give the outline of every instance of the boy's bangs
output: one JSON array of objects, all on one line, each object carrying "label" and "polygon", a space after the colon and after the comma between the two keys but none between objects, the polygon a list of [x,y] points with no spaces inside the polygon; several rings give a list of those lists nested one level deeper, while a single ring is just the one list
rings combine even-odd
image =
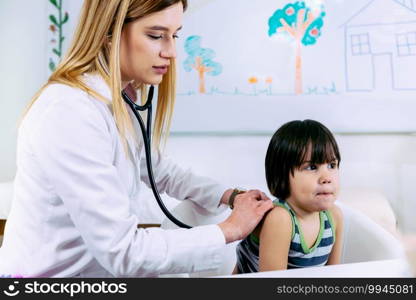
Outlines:
[{"label": "boy's bangs", "polygon": [[331,140],[319,141],[314,141],[310,140],[307,147],[304,147],[304,151],[299,156],[300,160],[297,163],[297,167],[299,167],[306,162],[313,164],[322,164],[332,162],[336,160],[339,165],[340,157],[338,147]]},{"label": "boy's bangs", "polygon": [[313,164],[322,164],[331,162],[336,161],[334,160],[339,161],[339,153],[337,147],[330,141],[325,142],[327,143],[322,144],[318,143],[313,145],[312,148],[313,148],[311,160]]}]

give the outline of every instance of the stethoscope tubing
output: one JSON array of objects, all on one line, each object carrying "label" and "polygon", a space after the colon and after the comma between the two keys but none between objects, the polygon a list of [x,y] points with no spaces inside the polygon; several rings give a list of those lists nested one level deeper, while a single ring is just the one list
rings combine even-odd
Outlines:
[{"label": "stethoscope tubing", "polygon": [[[143,106],[138,105],[132,101],[125,91],[122,91],[122,97],[129,106],[133,112],[136,118],[139,123],[144,143],[145,152],[147,169],[149,180],[153,194],[159,206],[168,219],[178,226],[182,228],[186,228],[188,229],[192,227],[182,222],[172,215],[166,207],[161,199],[160,194],[155,183],[153,172],[151,156],[151,134],[152,112],[152,100],[154,92],[154,87],[150,86],[148,97],[146,102]],[[138,111],[144,111],[147,110],[147,126],[145,127],[144,123]]]}]

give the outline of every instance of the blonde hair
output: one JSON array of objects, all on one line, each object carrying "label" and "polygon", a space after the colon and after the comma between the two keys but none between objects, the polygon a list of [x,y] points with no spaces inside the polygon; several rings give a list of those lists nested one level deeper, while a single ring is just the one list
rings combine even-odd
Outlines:
[{"label": "blonde hair", "polygon": [[[34,96],[27,107],[23,116],[28,112],[33,104],[47,86],[53,83],[60,83],[83,90],[98,99],[112,106],[113,116],[126,150],[127,140],[127,134],[133,134],[133,125],[126,107],[121,96],[122,87],[120,65],[120,42],[123,25],[155,12],[160,11],[174,4],[181,2],[185,10],[187,6],[187,0],[84,0],[78,24],[71,44],[65,56],[48,80]],[[162,140],[165,144],[169,132],[175,100],[176,73],[175,60],[171,59],[170,67],[158,87],[158,94],[157,107],[153,133],[153,145],[159,148]],[[107,99],[90,88],[81,80],[81,75],[85,73],[99,73],[110,87],[112,100],[110,104]],[[142,102],[146,99],[147,87],[143,84],[135,87],[140,89]]]}]

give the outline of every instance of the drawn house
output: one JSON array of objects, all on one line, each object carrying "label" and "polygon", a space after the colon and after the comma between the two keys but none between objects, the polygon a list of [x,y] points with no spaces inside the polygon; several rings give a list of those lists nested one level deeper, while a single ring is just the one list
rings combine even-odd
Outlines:
[{"label": "drawn house", "polygon": [[345,37],[345,63],[346,91],[387,91],[416,90],[416,0],[371,0],[361,9],[354,14],[343,26]]}]

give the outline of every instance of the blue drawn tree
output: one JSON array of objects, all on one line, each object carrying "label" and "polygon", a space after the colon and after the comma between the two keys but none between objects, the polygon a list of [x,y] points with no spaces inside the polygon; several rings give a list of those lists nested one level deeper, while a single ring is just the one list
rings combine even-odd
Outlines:
[{"label": "blue drawn tree", "polygon": [[322,6],[317,10],[312,11],[303,1],[296,1],[298,2],[287,4],[281,9],[276,10],[274,13],[268,20],[269,28],[268,35],[271,36],[280,33],[285,33],[290,35],[295,40],[296,44],[295,80],[295,94],[302,94],[302,66],[301,51],[302,45],[307,46],[314,45],[321,34],[321,29],[324,23],[323,20],[325,13]]},{"label": "blue drawn tree", "polygon": [[188,56],[183,64],[185,71],[190,72],[193,68],[197,71],[199,78],[199,93],[206,93],[205,84],[205,73],[212,76],[216,76],[222,72],[222,65],[212,60],[215,56],[215,52],[211,49],[205,48],[201,48],[201,36],[194,35],[190,36],[186,39],[184,48]]}]

